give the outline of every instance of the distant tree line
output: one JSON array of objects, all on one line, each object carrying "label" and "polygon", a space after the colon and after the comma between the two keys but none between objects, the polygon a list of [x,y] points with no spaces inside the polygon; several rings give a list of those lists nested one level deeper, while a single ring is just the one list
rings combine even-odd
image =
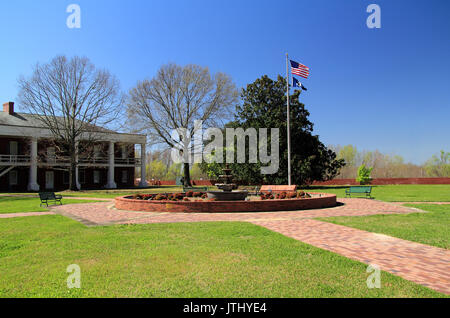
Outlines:
[{"label": "distant tree line", "polygon": [[334,146],[332,145],[327,147],[331,149],[337,154],[337,159],[342,159],[347,163],[341,170],[336,179],[352,179],[356,177],[358,169],[363,164],[368,167],[372,167],[371,178],[409,178],[432,177],[450,177],[450,153],[443,150],[438,154],[434,155],[422,165],[407,163],[401,155],[391,155],[382,153],[378,150],[372,151],[361,151],[352,145],[339,146],[341,145]]},{"label": "distant tree line", "polygon": [[[146,157],[147,161],[146,166],[147,179],[151,181],[163,181],[176,180],[177,177],[182,177],[184,174],[184,166],[180,163],[173,163],[170,157],[170,152],[166,150],[164,151],[159,150],[155,150],[151,152],[148,152]],[[198,180],[202,179],[207,180],[209,179],[207,175],[201,171],[199,163],[191,165],[189,170],[190,174],[192,180]],[[140,177],[140,172],[137,171],[136,177]]]}]

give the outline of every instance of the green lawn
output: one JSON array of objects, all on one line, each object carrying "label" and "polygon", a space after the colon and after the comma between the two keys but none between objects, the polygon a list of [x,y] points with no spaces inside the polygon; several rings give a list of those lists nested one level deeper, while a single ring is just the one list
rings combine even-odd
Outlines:
[{"label": "green lawn", "polygon": [[[0,214],[10,213],[31,212],[44,212],[49,210],[45,207],[40,208],[40,202],[39,198],[29,197],[13,197],[15,196],[8,197],[4,196],[0,196]],[[67,199],[63,198],[62,203],[65,204],[84,203],[95,202],[99,202],[94,200],[87,200]]]},{"label": "green lawn", "polygon": [[[115,190],[96,190],[74,191],[64,191],[59,193],[66,197],[81,197],[104,198],[114,198],[118,196],[123,196],[132,194],[137,193],[152,193],[175,192],[182,192],[183,188],[180,186],[158,186],[158,187],[142,189],[129,189],[125,190],[121,189]],[[210,190],[217,190],[217,188],[212,186],[207,188]]]},{"label": "green lawn", "polygon": [[[415,202],[413,201],[422,202],[450,202],[450,185],[383,185],[381,186],[372,186],[372,197],[378,200],[393,202]],[[337,194],[338,197],[345,197],[345,190],[349,186],[312,186],[305,191],[313,191],[331,193]]]},{"label": "green lawn", "polygon": [[[87,227],[77,222],[59,215],[1,219],[0,266],[2,270],[0,282],[0,297],[446,297],[439,293],[385,272],[381,275],[382,289],[368,289],[366,285],[366,265],[303,243],[249,223],[227,222],[183,223]],[[69,264],[78,264],[81,268],[81,289],[67,289],[66,282],[68,275],[66,269]]]},{"label": "green lawn", "polygon": [[417,213],[402,215],[383,215],[363,216],[341,217],[320,218],[320,220],[373,232],[380,233],[407,240],[448,249],[450,249],[450,204],[439,205],[427,204],[414,205],[408,204],[407,206],[416,207],[429,213]]},{"label": "green lawn", "polygon": [[[450,202],[450,185],[384,185],[382,186],[373,186],[372,195],[375,199],[390,202],[398,201],[405,202],[412,202],[416,201],[421,202],[435,202],[439,201],[446,202]],[[118,196],[122,196],[137,193],[149,193],[172,192],[182,192],[182,186],[155,186],[155,187],[143,189],[136,188],[132,189],[102,190],[64,191],[59,193],[66,197],[79,197],[102,198],[114,198]],[[334,193],[341,197],[345,197],[345,190],[349,186],[311,186],[304,191],[319,192]],[[217,190],[217,187],[209,187],[210,190]],[[254,186],[249,188],[253,190]],[[23,193],[28,195],[31,193]]]},{"label": "green lawn", "polygon": [[[154,186],[156,187],[142,189],[138,188],[128,189],[106,190],[97,190],[65,191],[57,192],[57,194],[61,194],[64,197],[75,197],[98,198],[114,198],[118,196],[122,196],[137,193],[149,193],[172,192],[182,192],[182,186]],[[10,193],[16,195],[33,195],[38,197],[38,193],[32,193]],[[214,187],[208,187],[211,189],[217,189]],[[1,193],[4,194],[11,194],[9,193]]]}]

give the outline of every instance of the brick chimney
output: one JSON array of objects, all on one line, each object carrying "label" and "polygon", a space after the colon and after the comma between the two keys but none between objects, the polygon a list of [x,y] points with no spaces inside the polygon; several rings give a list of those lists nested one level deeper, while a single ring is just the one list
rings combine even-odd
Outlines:
[{"label": "brick chimney", "polygon": [[9,115],[13,115],[14,113],[14,102],[8,102],[3,104],[3,111],[8,113]]}]

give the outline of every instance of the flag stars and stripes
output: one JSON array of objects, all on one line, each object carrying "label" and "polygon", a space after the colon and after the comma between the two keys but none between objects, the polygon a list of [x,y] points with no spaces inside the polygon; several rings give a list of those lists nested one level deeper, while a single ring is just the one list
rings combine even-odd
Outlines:
[{"label": "flag stars and stripes", "polygon": [[308,78],[309,74],[309,67],[306,66],[300,63],[290,60],[291,68],[291,73],[302,77],[304,78]]}]

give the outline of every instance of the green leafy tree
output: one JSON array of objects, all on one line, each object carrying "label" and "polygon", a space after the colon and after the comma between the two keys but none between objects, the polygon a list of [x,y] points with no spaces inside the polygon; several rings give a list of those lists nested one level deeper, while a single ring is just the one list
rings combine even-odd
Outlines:
[{"label": "green leafy tree", "polygon": [[[220,175],[224,174],[223,173],[222,169],[225,168],[225,163],[221,163],[215,162],[209,159],[212,159],[208,157],[208,161],[212,161],[212,162],[203,161],[200,165],[201,170],[205,173],[210,180],[218,180]],[[224,147],[221,149],[224,155],[223,160],[223,162],[225,162],[225,154],[227,149],[228,148]],[[215,151],[212,151],[211,155],[209,156],[214,157],[215,155]]]},{"label": "green leafy tree", "polygon": [[167,166],[160,160],[152,160],[147,166],[147,176],[151,179],[159,180],[163,179],[167,172]]},{"label": "green leafy tree", "polygon": [[344,159],[346,164],[346,166],[354,166],[356,162],[357,155],[358,153],[357,148],[351,145],[348,145],[344,146],[340,149],[337,157],[340,159]]},{"label": "green leafy tree", "polygon": [[[287,152],[286,91],[286,80],[281,76],[275,81],[267,76],[263,76],[247,86],[241,93],[242,105],[237,105],[235,121],[226,126],[233,127],[252,128],[279,128],[280,146],[280,164],[278,173],[265,175],[260,172],[261,162],[230,165],[236,179],[242,182],[255,183],[286,184],[288,179]],[[315,180],[321,181],[331,179],[336,176],[345,163],[343,159],[336,159],[336,154],[322,143],[317,135],[312,135],[313,125],[308,119],[309,113],[303,104],[299,102],[300,91],[296,91],[290,97],[291,139],[291,162],[292,182],[296,184],[308,184]],[[248,147],[246,147],[246,154],[248,159]],[[270,135],[267,144],[271,144]]]},{"label": "green leafy tree", "polygon": [[178,177],[182,175],[181,170],[182,164],[180,163],[175,163],[171,165],[167,171],[167,172],[164,178],[166,180],[174,180]]},{"label": "green leafy tree", "polygon": [[441,150],[439,157],[435,155],[425,163],[425,170],[428,176],[433,177],[450,177],[450,152],[446,152],[443,150]]},{"label": "green leafy tree", "polygon": [[369,184],[371,180],[371,173],[373,169],[373,167],[366,167],[363,163],[358,169],[358,175],[356,179],[356,181],[360,183],[362,185]]},{"label": "green leafy tree", "polygon": [[201,178],[205,177],[205,175],[202,170],[200,164],[196,163],[194,163],[191,168],[190,171],[190,175],[193,180],[198,180]]}]

